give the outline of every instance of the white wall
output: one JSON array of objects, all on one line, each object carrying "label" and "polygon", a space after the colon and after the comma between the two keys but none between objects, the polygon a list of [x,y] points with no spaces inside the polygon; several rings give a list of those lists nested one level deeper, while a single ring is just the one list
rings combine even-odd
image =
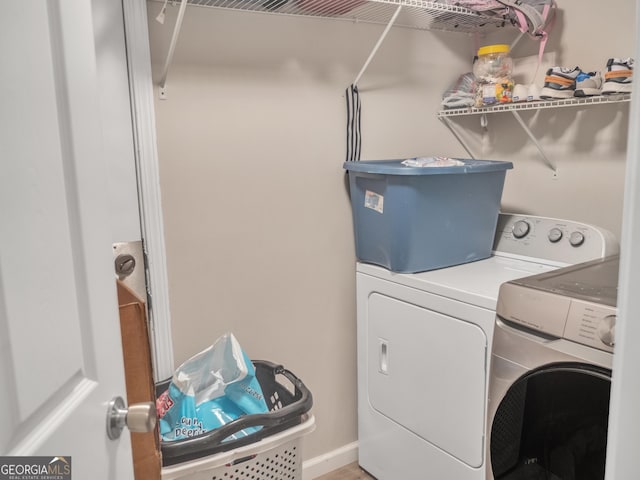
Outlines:
[{"label": "white wall", "polygon": [[[225,331],[234,331],[250,357],[281,362],[301,377],[314,393],[317,430],[305,443],[305,459],[324,454],[356,440],[355,290],[353,237],[349,203],[342,165],[345,153],[345,88],[352,82],[383,28],[378,26],[189,7],[167,83],[168,100],[156,101],[158,136],[175,353],[177,364],[207,346]],[[508,113],[489,117],[489,131],[482,131],[476,117],[457,120],[477,157],[512,160],[516,166],[507,176],[502,209],[593,222],[620,234],[628,105],[522,113],[560,169],[556,180]],[[393,29],[360,83],[363,106],[363,159],[399,158],[418,155],[466,156],[465,151],[435,116],[442,92],[461,73],[468,70],[474,49],[474,38],[457,34]],[[547,61],[591,70],[603,69],[608,57],[632,55],[634,2],[615,0],[603,8],[585,8],[581,0],[567,0],[547,50]],[[165,27],[153,21],[162,4],[149,2],[150,40],[156,77],[164,61],[177,8],[170,6]],[[515,57],[535,55],[537,44],[524,40],[514,53]]]},{"label": "white wall", "polygon": [[[368,25],[245,14],[195,7],[189,8],[167,84],[168,99],[156,102],[160,161],[176,362],[181,362],[209,344],[225,331],[233,331],[250,356],[284,363],[306,382],[314,394],[317,429],[305,446],[305,457],[313,457],[356,440],[356,404],[354,252],[351,213],[342,164],[345,154],[345,89],[360,69],[382,28]],[[439,100],[431,92],[446,89],[448,75],[429,75],[430,69],[441,73],[451,62],[440,38],[434,40],[444,50],[435,57],[419,46],[432,38],[427,32],[395,30],[361,82],[365,131],[363,158],[418,155],[431,150],[430,145],[440,144],[438,154],[457,146],[433,116]],[[151,41],[154,66],[162,66],[173,22],[171,16],[164,28],[151,21]],[[149,16],[155,17],[159,5],[149,3]]]}]

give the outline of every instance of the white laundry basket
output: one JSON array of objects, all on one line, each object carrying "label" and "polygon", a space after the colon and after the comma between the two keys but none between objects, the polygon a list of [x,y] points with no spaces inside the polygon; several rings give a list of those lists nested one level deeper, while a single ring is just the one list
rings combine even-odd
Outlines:
[{"label": "white laundry basket", "polygon": [[[253,361],[257,377],[270,410],[264,414],[245,415],[224,426],[195,438],[161,443],[163,467],[161,480],[302,480],[302,437],[315,429],[315,419],[309,412],[312,405],[311,391],[293,373],[279,365],[263,361]],[[257,432],[235,440],[223,441],[234,433],[246,428],[260,426]],[[168,382],[157,386],[157,394],[165,390]]]},{"label": "white laundry basket", "polygon": [[305,415],[306,419],[301,424],[276,434],[269,436],[258,442],[226,452],[171,466],[162,468],[162,480],[302,480],[302,450],[301,445],[303,436],[315,430],[315,418],[311,415]]}]

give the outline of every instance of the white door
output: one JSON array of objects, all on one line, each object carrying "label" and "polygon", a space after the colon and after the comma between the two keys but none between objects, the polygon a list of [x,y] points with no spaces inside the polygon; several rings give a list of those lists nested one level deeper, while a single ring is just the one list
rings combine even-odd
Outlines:
[{"label": "white door", "polygon": [[94,38],[90,2],[79,0],[4,2],[0,20],[1,100],[0,111],[0,420],[0,455],[71,456],[73,478],[132,479],[133,473],[129,435],[125,433],[117,440],[109,440],[106,433],[107,404],[115,395],[126,398],[108,214],[106,171],[99,116]]}]

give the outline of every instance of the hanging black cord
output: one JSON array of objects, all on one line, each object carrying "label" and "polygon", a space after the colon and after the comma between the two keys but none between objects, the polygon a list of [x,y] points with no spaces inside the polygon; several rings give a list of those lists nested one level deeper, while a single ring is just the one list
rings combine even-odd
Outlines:
[{"label": "hanging black cord", "polygon": [[355,156],[355,161],[360,161],[361,157],[361,103],[357,86],[354,86],[355,95],[356,99],[356,116],[355,120],[356,124],[356,133]]},{"label": "hanging black cord", "polygon": [[347,137],[346,135],[347,146],[346,161],[360,161],[361,143],[361,105],[357,86],[352,84],[346,91],[347,123]]},{"label": "hanging black cord", "polygon": [[352,161],[351,154],[351,144],[353,132],[352,125],[352,114],[351,105],[353,84],[345,90],[346,108],[347,117],[346,120],[346,162]]}]

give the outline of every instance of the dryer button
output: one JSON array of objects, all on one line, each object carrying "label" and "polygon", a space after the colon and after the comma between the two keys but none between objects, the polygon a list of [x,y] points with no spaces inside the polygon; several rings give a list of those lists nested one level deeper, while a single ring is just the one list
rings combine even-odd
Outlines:
[{"label": "dryer button", "polygon": [[514,237],[518,239],[525,237],[529,232],[530,230],[530,225],[525,221],[521,220],[516,222],[515,222],[512,228],[512,232]]},{"label": "dryer button", "polygon": [[577,247],[583,244],[585,240],[584,234],[578,231],[573,231],[575,232],[572,232],[569,238],[569,242],[572,246]]},{"label": "dryer button", "polygon": [[604,344],[608,346],[613,347],[615,342],[615,327],[616,315],[609,315],[603,319],[599,324],[597,330],[597,334],[600,339]]},{"label": "dryer button", "polygon": [[562,237],[563,233],[561,229],[555,227],[550,230],[548,234],[548,238],[550,242],[555,243],[559,241]]}]

